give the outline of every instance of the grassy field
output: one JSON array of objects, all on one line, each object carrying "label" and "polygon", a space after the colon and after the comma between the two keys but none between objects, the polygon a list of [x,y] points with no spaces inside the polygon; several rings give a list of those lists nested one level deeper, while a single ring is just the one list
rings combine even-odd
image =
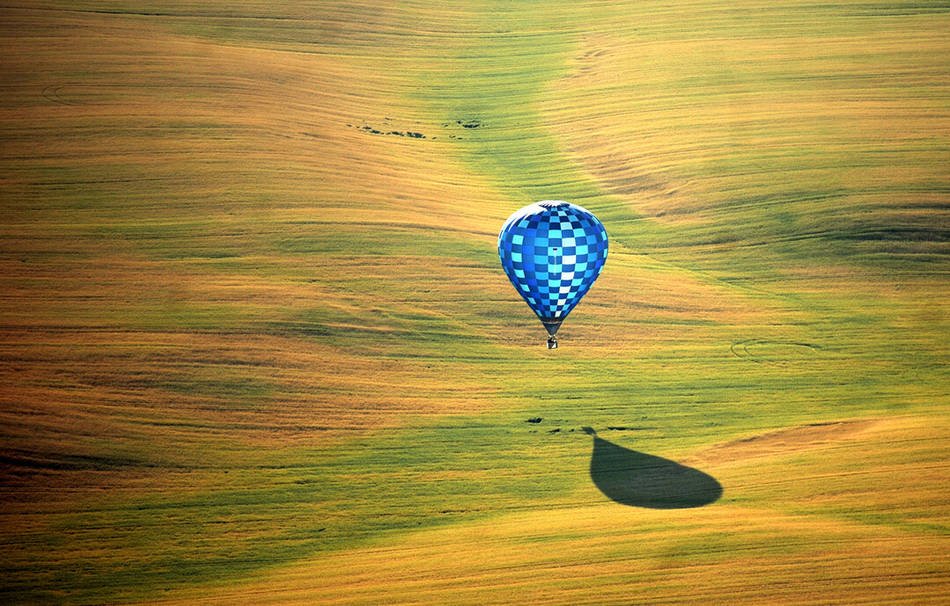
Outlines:
[{"label": "grassy field", "polygon": [[[950,243],[950,5],[944,2],[560,1],[374,2],[0,0],[0,602],[8,603],[607,604],[652,603],[940,603],[950,594]],[[494,248],[499,227],[511,211],[550,197],[577,202],[597,214],[610,233],[610,257],[599,281],[562,327],[558,351],[544,348],[545,332],[502,274]]]}]

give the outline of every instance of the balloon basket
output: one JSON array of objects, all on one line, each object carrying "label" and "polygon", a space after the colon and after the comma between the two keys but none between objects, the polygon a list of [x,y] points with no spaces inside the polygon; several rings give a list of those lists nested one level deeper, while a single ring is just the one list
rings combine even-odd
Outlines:
[{"label": "balloon basket", "polygon": [[555,336],[552,336],[548,338],[547,343],[547,348],[550,349],[557,349],[558,347],[558,342]]}]

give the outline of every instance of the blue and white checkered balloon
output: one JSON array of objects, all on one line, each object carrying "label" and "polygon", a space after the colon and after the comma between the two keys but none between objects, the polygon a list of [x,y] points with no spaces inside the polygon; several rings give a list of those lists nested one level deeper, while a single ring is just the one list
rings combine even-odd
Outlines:
[{"label": "blue and white checkered balloon", "polygon": [[608,251],[607,234],[601,222],[584,208],[562,201],[542,201],[525,207],[512,214],[504,224],[499,235],[498,250],[503,268],[515,288],[541,320],[550,335],[549,348],[557,347],[555,335],[562,322],[590,288],[602,270]]}]

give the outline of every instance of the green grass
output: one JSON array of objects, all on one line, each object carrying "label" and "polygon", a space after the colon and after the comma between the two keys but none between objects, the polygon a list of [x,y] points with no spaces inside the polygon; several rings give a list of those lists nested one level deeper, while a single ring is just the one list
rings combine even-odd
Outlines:
[{"label": "green grass", "polygon": [[[48,2],[1,8],[8,93],[0,106],[0,387],[2,600],[10,603],[239,600],[245,590],[278,602],[512,602],[595,603],[689,601],[887,603],[946,594],[947,503],[947,229],[950,104],[946,7],[940,3],[667,3],[469,2],[455,6],[354,1],[297,5],[166,2],[123,6]],[[546,351],[543,331],[497,266],[494,235],[509,212],[541,198],[570,199],[595,212],[607,226],[612,249],[603,275],[560,332],[562,349]],[[722,499],[702,509],[658,512],[611,503],[592,486],[588,425],[617,445],[696,466],[723,484]],[[426,133],[425,140],[367,133],[361,126]],[[836,434],[820,423],[859,421]]]}]

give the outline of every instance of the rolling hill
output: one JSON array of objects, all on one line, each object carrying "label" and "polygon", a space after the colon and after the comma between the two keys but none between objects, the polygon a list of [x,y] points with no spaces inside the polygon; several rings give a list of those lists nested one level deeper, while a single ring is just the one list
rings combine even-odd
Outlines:
[{"label": "rolling hill", "polygon": [[[372,2],[368,0],[286,2],[27,0],[0,3],[0,168],[0,601],[7,603],[319,603],[323,604],[938,603],[950,592],[950,377],[947,372],[950,331],[950,6],[943,2],[561,1]],[[497,231],[510,212],[541,199],[566,199],[595,212],[610,235],[610,255],[600,280],[561,328],[561,349],[546,350],[544,330],[508,283],[495,254]]]}]

